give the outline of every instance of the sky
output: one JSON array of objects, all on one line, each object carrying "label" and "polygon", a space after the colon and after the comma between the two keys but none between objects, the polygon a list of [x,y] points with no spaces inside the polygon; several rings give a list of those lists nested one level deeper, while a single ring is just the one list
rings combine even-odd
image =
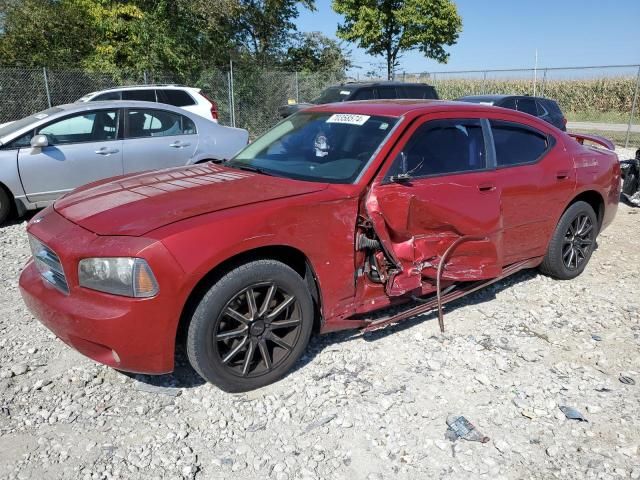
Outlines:
[{"label": "sky", "polygon": [[[586,66],[620,64],[640,64],[640,0],[535,0],[454,0],[464,25],[457,44],[447,49],[450,54],[449,63],[441,64],[425,58],[418,52],[408,52],[401,58],[399,72],[423,72],[515,68],[534,68],[536,48],[538,53],[538,67]],[[319,31],[332,38],[336,38],[336,28],[343,18],[332,10],[330,0],[316,0],[317,11],[302,10],[296,23],[299,31]],[[353,44],[345,44],[352,54],[352,59],[357,67],[349,72],[351,76],[363,75],[376,66],[386,72],[384,57],[371,57]]]}]

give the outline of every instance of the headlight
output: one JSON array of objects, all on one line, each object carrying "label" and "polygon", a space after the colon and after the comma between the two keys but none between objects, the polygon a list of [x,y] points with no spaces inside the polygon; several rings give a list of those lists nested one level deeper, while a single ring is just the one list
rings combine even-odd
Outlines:
[{"label": "headlight", "polygon": [[111,294],[139,298],[146,298],[155,296],[159,290],[157,282],[149,266],[145,260],[138,258],[88,258],[80,261],[78,268],[79,284],[83,287]]}]

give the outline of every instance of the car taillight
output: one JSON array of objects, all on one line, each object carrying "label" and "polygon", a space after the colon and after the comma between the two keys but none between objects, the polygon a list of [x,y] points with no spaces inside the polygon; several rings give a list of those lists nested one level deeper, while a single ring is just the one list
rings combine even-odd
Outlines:
[{"label": "car taillight", "polygon": [[201,92],[201,95],[211,103],[211,110],[210,108],[212,118],[215,120],[218,120],[219,116],[217,103],[210,98],[205,93]]}]

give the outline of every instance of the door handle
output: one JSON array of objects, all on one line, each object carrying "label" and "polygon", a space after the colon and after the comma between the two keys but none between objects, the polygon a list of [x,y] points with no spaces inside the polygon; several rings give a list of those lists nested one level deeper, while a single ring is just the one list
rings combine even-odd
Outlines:
[{"label": "door handle", "polygon": [[563,180],[568,178],[569,176],[569,172],[567,171],[559,171],[557,172],[556,173],[556,178],[559,180]]},{"label": "door handle", "polygon": [[107,156],[113,154],[117,153],[120,151],[117,149],[112,149],[105,147],[103,147],[95,151],[96,154]]},{"label": "door handle", "polygon": [[478,187],[477,187],[480,192],[490,192],[495,190],[495,185],[490,183],[482,183],[484,184],[479,184]]},{"label": "door handle", "polygon": [[190,143],[184,143],[180,141],[176,141],[176,142],[170,144],[169,146],[175,148],[182,148],[190,146]]}]

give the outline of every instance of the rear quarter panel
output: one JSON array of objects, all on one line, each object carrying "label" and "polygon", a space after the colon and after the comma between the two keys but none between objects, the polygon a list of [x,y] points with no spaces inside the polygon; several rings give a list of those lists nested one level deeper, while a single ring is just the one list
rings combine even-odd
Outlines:
[{"label": "rear quarter panel", "polygon": [[241,129],[222,126],[212,121],[205,120],[198,123],[198,148],[193,158],[192,163],[196,163],[203,160],[227,160],[231,158],[247,145],[249,137],[248,131]]}]

